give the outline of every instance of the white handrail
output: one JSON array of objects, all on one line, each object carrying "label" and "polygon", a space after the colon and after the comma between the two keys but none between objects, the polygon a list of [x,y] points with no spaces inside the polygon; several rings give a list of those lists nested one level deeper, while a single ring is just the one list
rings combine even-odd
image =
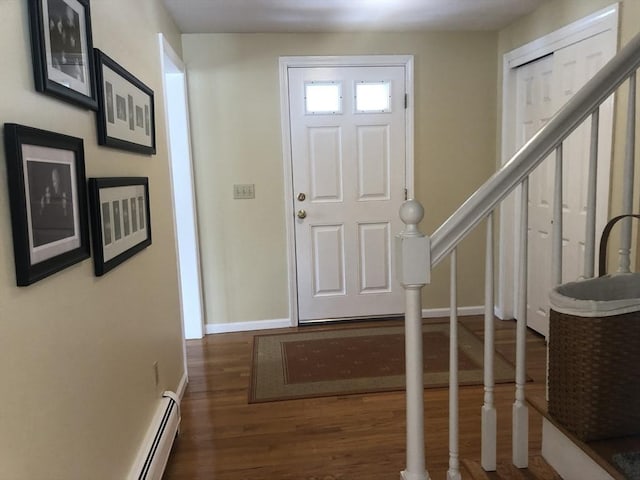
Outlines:
[{"label": "white handrail", "polygon": [[551,120],[536,134],[501,168],[491,177],[450,217],[431,235],[431,267],[435,266],[482,220],[518,185],[569,135],[634,72],[640,67],[640,34],[638,34],[564,105]]}]

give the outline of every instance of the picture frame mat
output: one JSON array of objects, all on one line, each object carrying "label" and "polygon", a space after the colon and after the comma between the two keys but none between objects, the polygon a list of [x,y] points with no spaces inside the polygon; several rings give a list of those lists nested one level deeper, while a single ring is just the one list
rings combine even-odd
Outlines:
[{"label": "picture frame mat", "polygon": [[[117,138],[149,147],[153,147],[153,133],[150,129],[150,127],[140,126],[134,121],[134,131],[130,127],[130,116],[135,113],[129,110],[127,101],[130,94],[133,98],[133,103],[135,107],[141,107],[150,113],[153,109],[149,101],[149,95],[145,92],[130,82],[106,64],[101,65],[104,84],[110,83],[112,86],[112,99],[107,98],[108,93],[108,89],[104,87],[105,105],[112,101],[116,110],[117,108],[117,96],[119,95],[125,99],[127,116],[126,121],[119,119],[116,114],[114,123],[105,121],[107,137]],[[144,119],[149,126],[150,119]],[[149,131],[148,135],[145,133]]]},{"label": "picture frame mat", "polygon": [[[103,260],[105,263],[132,248],[143,242],[149,238],[147,227],[147,213],[148,209],[147,205],[145,185],[126,185],[128,186],[108,187],[99,187],[99,208],[102,213],[103,204],[108,203],[109,205],[112,226],[115,221],[115,216],[113,210],[113,202],[119,201],[122,205],[122,200],[137,199],[142,197],[144,210],[144,221],[141,226],[139,221],[137,231],[132,231],[127,235],[124,234],[124,209],[119,216],[121,232],[121,238],[116,240],[114,236],[109,244],[105,245],[104,234],[102,239],[103,251]],[[104,233],[104,219],[101,214],[101,227]],[[138,212],[138,218],[141,218]]]},{"label": "picture frame mat", "polygon": [[[87,60],[81,66],[83,73],[84,82],[77,79],[54,67],[52,58],[51,41],[49,33],[49,8],[46,8],[50,0],[37,0],[41,2],[44,30],[44,38],[47,69],[47,75],[49,79],[65,87],[69,88],[86,96],[91,97],[93,93],[92,88],[92,79],[89,65],[92,53],[87,44],[83,42],[81,51],[82,57]],[[86,27],[86,10],[84,6],[76,0],[59,0],[70,6],[79,17],[80,39],[88,39],[88,33]]]},{"label": "picture frame mat", "polygon": [[27,144],[22,144],[22,153],[23,171],[27,173],[29,162],[49,163],[55,165],[64,165],[70,167],[70,178],[72,214],[74,219],[73,236],[41,245],[35,246],[33,231],[33,220],[32,203],[28,200],[39,193],[31,191],[30,179],[29,175],[24,175],[25,202],[27,217],[30,265],[35,265],[56,256],[67,252],[81,246],[80,229],[80,216],[77,186],[73,180],[77,177],[75,153],[70,150]]}]

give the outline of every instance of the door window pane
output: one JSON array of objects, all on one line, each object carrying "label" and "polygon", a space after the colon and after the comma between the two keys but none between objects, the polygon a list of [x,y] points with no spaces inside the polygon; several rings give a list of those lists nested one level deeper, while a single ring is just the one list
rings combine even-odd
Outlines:
[{"label": "door window pane", "polygon": [[366,113],[379,112],[391,112],[390,85],[390,81],[383,81],[381,82],[358,82],[355,87],[356,107],[356,112]]},{"label": "door window pane", "polygon": [[342,90],[340,82],[310,82],[305,84],[305,109],[307,114],[338,114],[342,113]]}]

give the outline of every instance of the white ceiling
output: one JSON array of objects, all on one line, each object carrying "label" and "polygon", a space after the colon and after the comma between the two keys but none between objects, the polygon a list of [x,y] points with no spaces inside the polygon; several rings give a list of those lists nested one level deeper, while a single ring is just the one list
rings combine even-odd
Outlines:
[{"label": "white ceiling", "polygon": [[532,11],[547,0],[163,0],[182,33],[324,32],[349,31],[481,30],[497,30],[509,24],[515,19]]}]

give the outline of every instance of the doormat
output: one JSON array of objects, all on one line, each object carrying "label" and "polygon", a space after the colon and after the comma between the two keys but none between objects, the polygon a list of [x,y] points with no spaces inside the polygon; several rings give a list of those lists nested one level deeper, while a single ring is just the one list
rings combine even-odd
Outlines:
[{"label": "doormat", "polygon": [[[249,403],[328,396],[405,390],[404,326],[392,326],[358,327],[329,330],[258,335],[254,337]],[[423,324],[424,366],[424,377],[425,389],[449,386],[449,322]],[[483,342],[464,326],[458,323],[459,345],[459,385],[481,385],[483,381]],[[496,352],[494,362],[496,383],[514,382],[515,372],[513,365]]]}]

